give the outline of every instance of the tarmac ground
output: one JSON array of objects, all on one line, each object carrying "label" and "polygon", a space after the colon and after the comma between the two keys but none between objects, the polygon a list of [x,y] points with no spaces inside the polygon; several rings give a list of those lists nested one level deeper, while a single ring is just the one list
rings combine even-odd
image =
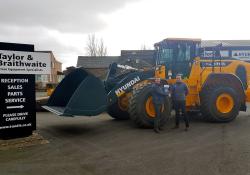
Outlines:
[{"label": "tarmac ground", "polygon": [[208,123],[195,118],[191,118],[191,129],[187,132],[184,131],[184,124],[181,122],[181,128],[177,130],[170,129],[174,126],[173,118],[169,120],[164,130],[159,134],[154,133],[151,129],[139,129],[130,121],[118,121],[113,119],[106,114],[94,117],[80,117],[70,118],[60,117],[48,112],[43,112],[37,113],[37,133],[47,140],[46,144],[41,144],[20,148],[13,148],[0,151],[0,175],[28,175],[32,174],[39,175],[93,175],[131,175],[147,174],[192,175],[245,175],[250,174],[250,117],[249,112],[241,112],[239,116],[233,122],[221,124],[213,123]]}]

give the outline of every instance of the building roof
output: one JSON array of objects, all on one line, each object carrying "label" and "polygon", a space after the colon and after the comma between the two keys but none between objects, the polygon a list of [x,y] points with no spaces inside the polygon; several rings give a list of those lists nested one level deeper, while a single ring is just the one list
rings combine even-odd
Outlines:
[{"label": "building roof", "polygon": [[201,47],[211,47],[216,46],[220,44],[222,44],[223,47],[238,46],[250,46],[250,40],[202,40],[201,45]]},{"label": "building roof", "polygon": [[118,61],[120,57],[118,56],[100,56],[96,57],[92,56],[78,56],[77,67],[90,68],[108,68],[110,64],[114,62],[118,62]]},{"label": "building roof", "polygon": [[167,38],[163,40],[168,41],[188,41],[201,42],[201,39],[199,38]]},{"label": "building roof", "polygon": [[138,56],[136,55],[143,56],[148,56],[148,55],[152,56],[154,54],[154,50],[121,50],[121,56],[128,56],[126,55],[132,56],[130,55]]},{"label": "building roof", "polygon": [[127,59],[135,59],[148,60],[152,60],[154,56],[155,52],[154,50],[121,50],[121,58],[122,60]]}]

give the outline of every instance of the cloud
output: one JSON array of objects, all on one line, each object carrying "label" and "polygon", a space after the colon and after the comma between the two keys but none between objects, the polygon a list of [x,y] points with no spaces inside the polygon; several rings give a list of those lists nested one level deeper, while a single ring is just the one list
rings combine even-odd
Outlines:
[{"label": "cloud", "polygon": [[86,36],[89,33],[95,33],[104,29],[107,23],[101,18],[102,15],[111,13],[123,7],[128,3],[135,1],[141,1],[139,0],[125,0],[121,1],[117,0],[55,0],[0,0],[0,14],[1,18],[0,23],[0,42],[10,42],[19,43],[34,44],[36,50],[52,50],[58,59],[67,65],[75,64],[77,56],[84,54],[84,48]]},{"label": "cloud", "polygon": [[117,0],[72,0],[73,1],[65,0],[6,0],[0,0],[0,14],[1,18],[0,25],[8,25],[12,26],[15,25],[21,27],[34,26],[46,28],[56,30],[63,32],[67,32],[71,33],[76,32],[82,33],[95,32],[105,27],[105,23],[101,19],[99,15],[115,11],[123,6],[127,3],[134,0],[125,0],[121,1]]},{"label": "cloud", "polygon": [[72,47],[71,48],[69,44],[68,46],[66,41],[64,44],[62,39],[61,41],[59,35],[63,35],[62,34],[58,32],[54,32],[45,28],[35,27],[25,27],[11,26],[8,26],[0,28],[0,34],[1,42],[8,42],[34,44],[36,48],[36,50],[52,50],[60,52],[66,52],[70,50],[73,51],[77,50],[76,48]]},{"label": "cloud", "polygon": [[10,42],[17,43],[34,44],[35,46],[35,50],[38,51],[40,50],[53,51],[57,59],[62,62],[68,64],[70,64],[72,58],[77,58],[77,55],[82,52],[81,51],[75,44],[68,41],[66,34],[61,33],[56,31],[49,30],[45,28],[35,27],[26,27],[10,26],[7,26],[0,28],[0,34],[1,42]]}]

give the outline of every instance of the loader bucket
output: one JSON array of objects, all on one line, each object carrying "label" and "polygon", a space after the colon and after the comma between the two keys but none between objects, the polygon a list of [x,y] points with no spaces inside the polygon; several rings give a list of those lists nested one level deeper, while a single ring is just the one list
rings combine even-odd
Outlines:
[{"label": "loader bucket", "polygon": [[105,90],[104,83],[99,79],[93,75],[81,68],[78,68],[65,77],[52,94],[48,101],[47,105],[43,107],[49,111],[61,116],[82,116],[80,115],[88,116],[92,116],[97,115],[105,111],[106,111],[107,99],[107,94]]}]

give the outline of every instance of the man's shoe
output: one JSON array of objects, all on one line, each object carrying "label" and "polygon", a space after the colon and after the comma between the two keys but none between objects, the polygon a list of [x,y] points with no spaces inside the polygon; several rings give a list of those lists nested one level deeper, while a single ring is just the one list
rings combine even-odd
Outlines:
[{"label": "man's shoe", "polygon": [[154,130],[156,133],[160,133],[160,130],[158,128],[154,128]]},{"label": "man's shoe", "polygon": [[177,126],[175,126],[171,129],[178,129],[180,127],[176,125]]},{"label": "man's shoe", "polygon": [[162,131],[165,129],[163,127],[159,127],[159,130]]},{"label": "man's shoe", "polygon": [[187,132],[189,127],[186,127],[185,130]]}]

